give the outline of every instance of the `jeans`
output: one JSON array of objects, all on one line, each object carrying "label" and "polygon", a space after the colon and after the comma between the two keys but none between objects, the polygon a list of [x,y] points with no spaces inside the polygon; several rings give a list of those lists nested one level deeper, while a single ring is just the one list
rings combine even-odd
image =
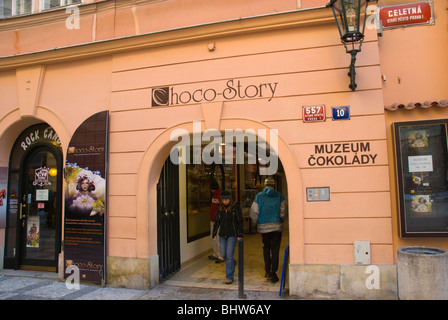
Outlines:
[{"label": "jeans", "polygon": [[264,247],[263,248],[263,252],[265,265],[265,269],[266,273],[276,273],[278,269],[279,261],[279,253],[282,235],[282,233],[278,231],[274,231],[276,232],[264,233],[262,235],[262,239]]},{"label": "jeans", "polygon": [[237,238],[238,237],[232,236],[230,237],[220,237],[220,243],[221,255],[225,261],[226,263],[226,279],[231,280],[233,281],[234,277],[234,273],[235,263],[234,254]]}]

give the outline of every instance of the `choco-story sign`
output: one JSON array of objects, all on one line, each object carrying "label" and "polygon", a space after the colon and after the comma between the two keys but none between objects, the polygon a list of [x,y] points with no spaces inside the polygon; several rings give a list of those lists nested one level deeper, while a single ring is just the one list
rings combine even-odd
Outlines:
[{"label": "choco-story sign", "polygon": [[198,103],[205,103],[217,101],[228,101],[250,99],[256,99],[265,98],[268,102],[275,98],[278,82],[262,82],[248,83],[242,80],[236,79],[231,79],[223,83],[213,84],[207,87],[179,86],[169,86],[152,88],[151,99],[151,106],[155,107],[183,105]]},{"label": "choco-story sign", "polygon": [[79,268],[80,281],[100,283],[105,283],[105,268],[106,264],[105,257],[105,241],[107,185],[106,183],[107,169],[108,121],[108,111],[103,111],[92,116],[83,122],[78,128],[71,139],[67,153],[65,171],[65,209],[64,238],[64,272],[66,279],[71,273],[69,266],[75,266]]}]

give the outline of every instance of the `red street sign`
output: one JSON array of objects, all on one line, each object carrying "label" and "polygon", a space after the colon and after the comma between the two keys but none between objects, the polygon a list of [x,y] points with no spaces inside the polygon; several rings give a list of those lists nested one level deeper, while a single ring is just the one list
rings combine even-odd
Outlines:
[{"label": "red street sign", "polygon": [[432,8],[429,2],[425,1],[417,2],[400,5],[393,5],[389,6],[379,7],[379,18],[382,24],[383,28],[391,28],[419,24],[434,24],[434,21],[432,13]]},{"label": "red street sign", "polygon": [[325,105],[316,105],[312,106],[303,106],[303,122],[314,122],[325,121],[326,117],[325,109]]}]

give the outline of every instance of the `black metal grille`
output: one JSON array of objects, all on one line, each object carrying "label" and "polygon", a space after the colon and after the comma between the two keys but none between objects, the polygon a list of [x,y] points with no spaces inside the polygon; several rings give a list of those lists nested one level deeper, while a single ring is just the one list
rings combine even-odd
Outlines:
[{"label": "black metal grille", "polygon": [[180,269],[179,219],[179,179],[178,166],[173,164],[168,157],[162,170],[157,187],[158,213],[157,211],[158,238],[159,272],[160,280],[165,280]]}]

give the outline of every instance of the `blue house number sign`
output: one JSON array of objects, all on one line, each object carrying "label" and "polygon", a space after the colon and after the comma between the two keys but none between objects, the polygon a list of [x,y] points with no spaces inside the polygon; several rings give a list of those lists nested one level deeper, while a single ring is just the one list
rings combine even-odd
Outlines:
[{"label": "blue house number sign", "polygon": [[332,119],[335,120],[349,120],[350,118],[350,107],[348,106],[334,106],[336,107],[332,107]]}]

